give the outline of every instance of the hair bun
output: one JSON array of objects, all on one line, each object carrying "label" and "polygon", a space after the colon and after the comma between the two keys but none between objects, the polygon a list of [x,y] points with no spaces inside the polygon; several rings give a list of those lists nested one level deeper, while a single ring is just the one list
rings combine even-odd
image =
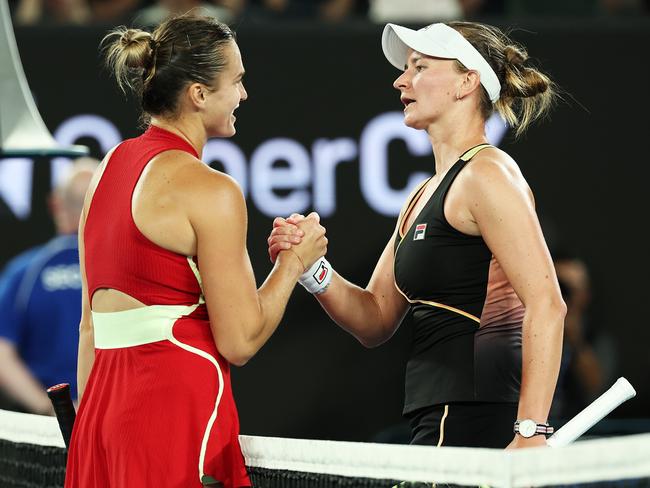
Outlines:
[{"label": "hair bun", "polygon": [[127,28],[122,31],[120,40],[125,47],[142,42],[148,42],[152,37],[151,33],[138,29],[131,28]]},{"label": "hair bun", "polygon": [[[103,39],[101,44],[106,54],[106,63],[108,67],[114,74],[120,88],[125,92],[127,87],[136,88],[133,82],[136,77],[141,80],[143,72],[150,69],[153,57],[153,51],[151,47],[152,34],[148,32],[138,29],[127,28],[121,25],[107,34]],[[136,74],[134,79],[131,75]]]},{"label": "hair bun", "polygon": [[123,31],[120,38],[120,44],[127,55],[125,60],[128,67],[133,68],[145,68],[148,64],[152,48],[151,46],[152,37],[151,33],[138,29],[132,29],[130,28]]},{"label": "hair bun", "polygon": [[528,55],[526,51],[514,45],[509,45],[504,48],[504,54],[507,62],[512,65],[516,66],[520,66],[528,60]]},{"label": "hair bun", "polygon": [[181,112],[180,95],[191,83],[200,83],[212,87],[230,62],[228,55],[230,44],[235,42],[235,36],[230,28],[213,17],[196,15],[191,11],[185,14],[171,17],[164,21],[151,33],[140,29],[121,26],[112,30],[102,39],[101,46],[107,68],[114,76],[120,89],[126,94],[127,89],[133,93],[141,104],[145,121],[151,116],[175,117]]}]

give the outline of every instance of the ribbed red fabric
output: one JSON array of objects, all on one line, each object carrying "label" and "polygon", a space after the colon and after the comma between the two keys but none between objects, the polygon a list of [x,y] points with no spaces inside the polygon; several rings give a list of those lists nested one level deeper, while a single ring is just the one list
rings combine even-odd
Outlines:
[{"label": "ribbed red fabric", "polygon": [[145,237],[136,226],[132,217],[131,204],[134,189],[145,167],[151,159],[163,151],[172,150],[182,150],[199,157],[193,147],[179,136],[155,126],[150,126],[144,134],[137,138],[126,140],[115,149],[105,169],[92,200],[84,228],[84,245],[86,272],[90,300],[96,290],[102,288],[116,289],[133,297],[147,305],[187,305],[196,303],[196,298],[201,292],[196,278],[188,265],[187,257],[162,248]]},{"label": "ribbed red fabric", "polygon": [[[75,421],[68,457],[65,488],[137,488],[142,487],[201,488],[200,472],[219,482],[222,488],[251,487],[238,440],[239,419],[231,388],[229,363],[218,352],[211,330],[206,304],[201,304],[191,313],[176,320],[171,329],[172,338],[140,345],[96,350],[92,368]],[[117,289],[149,305],[199,305],[201,289],[186,257],[166,250],[148,240],[136,227],[131,214],[131,198],[138,180],[147,162],[164,150],[179,149],[197,155],[192,147],[178,136],[152,126],[140,137],[123,142],[113,153],[94,195],[85,226],[85,258],[90,297],[99,288]]]}]

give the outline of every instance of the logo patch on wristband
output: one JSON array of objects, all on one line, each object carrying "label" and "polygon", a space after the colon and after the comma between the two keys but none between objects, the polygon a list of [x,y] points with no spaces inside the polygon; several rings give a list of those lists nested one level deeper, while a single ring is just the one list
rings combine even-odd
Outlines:
[{"label": "logo patch on wristband", "polygon": [[425,238],[425,234],[427,225],[426,223],[424,224],[417,224],[415,230],[413,239],[414,241],[419,240],[424,240]]},{"label": "logo patch on wristband", "polygon": [[312,275],[318,284],[322,284],[325,279],[326,278],[329,271],[328,267],[326,267],[324,261],[321,260],[319,266],[314,274]]}]

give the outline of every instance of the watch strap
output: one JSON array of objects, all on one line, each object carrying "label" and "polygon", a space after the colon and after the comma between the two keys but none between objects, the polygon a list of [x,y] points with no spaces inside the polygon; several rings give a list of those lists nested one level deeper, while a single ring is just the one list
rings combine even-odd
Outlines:
[{"label": "watch strap", "polygon": [[[551,436],[554,432],[554,428],[547,423],[536,423],[536,429],[534,435],[538,435],[542,434],[546,436]],[[513,429],[514,433],[519,433],[519,426],[522,420],[518,420],[514,423],[514,427]]]}]

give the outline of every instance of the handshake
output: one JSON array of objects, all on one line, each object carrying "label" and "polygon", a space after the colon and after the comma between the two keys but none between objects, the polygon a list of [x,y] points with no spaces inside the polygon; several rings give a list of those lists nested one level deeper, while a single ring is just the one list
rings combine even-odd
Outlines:
[{"label": "handshake", "polygon": [[293,214],[287,218],[275,217],[273,224],[273,228],[267,240],[269,256],[274,264],[279,256],[291,253],[295,255],[302,265],[303,273],[298,281],[311,293],[319,294],[325,291],[329,285],[332,277],[332,270],[330,264],[324,257],[327,251],[328,240],[325,236],[325,229],[320,223],[320,217],[315,211],[306,216],[299,214]]}]

